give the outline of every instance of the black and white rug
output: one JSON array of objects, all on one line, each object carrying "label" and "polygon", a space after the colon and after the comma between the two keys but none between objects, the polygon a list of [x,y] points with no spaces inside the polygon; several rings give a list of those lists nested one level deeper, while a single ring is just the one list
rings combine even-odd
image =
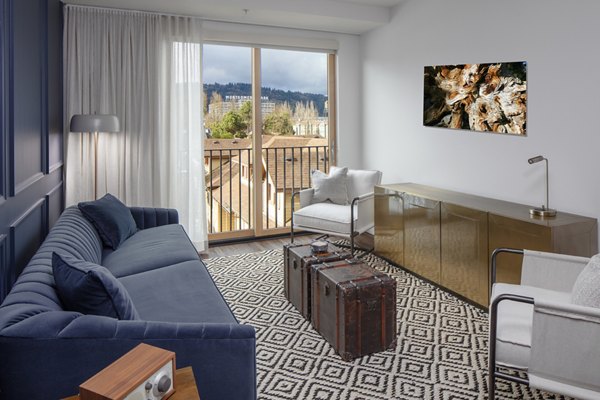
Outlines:
[{"label": "black and white rug", "polygon": [[[487,313],[424,281],[372,255],[363,258],[367,263],[395,278],[398,284],[397,299],[398,344],[395,350],[378,353],[345,363],[326,342],[285,298],[283,290],[283,258],[281,249],[262,252],[204,260],[220,290],[240,322],[255,326],[257,334],[257,367],[258,399],[273,400],[300,399],[319,400],[438,399],[442,400],[475,399],[487,399],[487,369],[488,323]],[[498,380],[497,397],[504,399],[554,399],[552,395],[539,393],[519,384]]]}]

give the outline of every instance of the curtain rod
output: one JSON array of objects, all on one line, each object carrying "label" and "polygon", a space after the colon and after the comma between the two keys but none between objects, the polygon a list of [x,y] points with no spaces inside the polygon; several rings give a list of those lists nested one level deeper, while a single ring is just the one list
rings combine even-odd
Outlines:
[{"label": "curtain rod", "polygon": [[69,3],[68,0],[60,0],[65,6],[75,8],[85,8],[102,10],[127,12],[152,15],[167,16],[187,18],[195,19],[206,22],[211,22],[235,24],[267,28],[274,28],[286,30],[296,30],[329,34],[336,35],[340,34],[345,35],[352,35],[336,32],[331,32],[317,29],[293,28],[282,26],[263,25],[254,23],[238,22],[222,19],[211,19],[198,16],[193,16],[163,12],[149,11],[145,11],[121,8],[113,7],[105,7],[88,5]]},{"label": "curtain rod", "polygon": [[105,7],[88,5],[68,3],[67,1],[60,0],[66,7],[73,8],[81,8],[102,10],[111,11],[115,11],[126,12],[136,14],[155,15],[162,16],[177,17],[186,18],[197,19],[201,21],[211,21],[201,17],[163,12],[145,11],[113,7]]}]

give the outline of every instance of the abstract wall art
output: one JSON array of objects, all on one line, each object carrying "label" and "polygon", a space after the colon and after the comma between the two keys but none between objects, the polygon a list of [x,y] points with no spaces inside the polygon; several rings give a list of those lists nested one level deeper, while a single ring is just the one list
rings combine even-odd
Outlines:
[{"label": "abstract wall art", "polygon": [[429,126],[497,133],[526,136],[527,72],[527,62],[499,63],[430,66],[424,67],[424,94],[423,125]]}]

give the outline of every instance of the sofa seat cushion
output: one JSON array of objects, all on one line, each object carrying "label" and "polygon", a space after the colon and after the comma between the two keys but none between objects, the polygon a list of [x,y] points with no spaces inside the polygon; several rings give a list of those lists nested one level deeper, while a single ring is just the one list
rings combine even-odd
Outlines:
[{"label": "sofa seat cushion", "polygon": [[[497,363],[509,367],[527,369],[529,365],[533,318],[533,305],[505,300],[500,303],[498,310],[498,316],[496,350]],[[554,302],[570,303],[570,293],[560,292],[528,286],[498,283],[493,286],[492,301],[501,294],[513,294],[541,300],[550,300]]]},{"label": "sofa seat cushion", "polygon": [[121,278],[119,279],[129,293],[141,318],[147,321],[176,322],[219,323],[238,323],[212,279],[203,263],[199,260],[182,262],[178,264]]},{"label": "sofa seat cushion", "polygon": [[101,263],[117,277],[121,277],[139,273],[187,261],[200,259],[198,254],[181,225],[172,224],[141,230],[127,240],[115,251],[106,250]]},{"label": "sofa seat cushion", "polygon": [[[350,209],[351,205],[340,205],[327,202],[312,204],[299,210],[294,213],[294,225],[300,228],[305,227],[325,231],[338,232],[344,235],[349,235],[351,225],[350,221],[351,217]],[[355,213],[355,221],[356,223],[357,213]]]},{"label": "sofa seat cushion", "polygon": [[121,283],[104,267],[86,261],[78,260],[69,256],[53,253],[52,260],[53,274],[59,296],[66,310],[78,312],[85,314],[105,316],[125,320],[133,320],[140,318],[127,292]]}]

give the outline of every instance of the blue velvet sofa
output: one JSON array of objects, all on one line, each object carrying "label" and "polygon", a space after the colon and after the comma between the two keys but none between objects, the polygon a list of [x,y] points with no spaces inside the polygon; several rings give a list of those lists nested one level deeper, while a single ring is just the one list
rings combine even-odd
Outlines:
[{"label": "blue velvet sofa", "polygon": [[[178,368],[192,365],[201,398],[205,400],[256,399],[255,329],[238,323],[178,221],[177,211],[168,209],[130,208],[139,230],[114,251],[104,248],[97,231],[75,206],[65,210],[0,307],[0,399],[57,399],[77,393],[80,384],[141,342],[174,351]],[[57,294],[52,272],[52,253],[57,250],[77,258],[105,266],[126,288],[140,316],[140,320],[122,320],[64,310]]]}]

